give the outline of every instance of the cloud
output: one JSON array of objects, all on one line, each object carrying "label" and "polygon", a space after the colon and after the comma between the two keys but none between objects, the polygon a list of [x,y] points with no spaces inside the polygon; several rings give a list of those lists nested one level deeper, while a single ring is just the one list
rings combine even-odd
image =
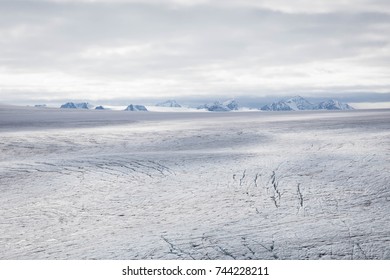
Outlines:
[{"label": "cloud", "polygon": [[264,94],[303,91],[308,93],[332,90],[352,91],[360,89],[384,92],[389,92],[389,46],[390,18],[387,1],[295,1],[293,6],[290,1],[192,1],[180,0],[158,1],[74,1],[70,0],[44,1],[1,1],[0,6],[0,98],[4,99],[9,92],[13,92],[13,98],[24,98],[30,90],[33,97],[39,92],[49,92],[48,98],[80,96],[99,99],[165,96],[208,95],[223,95],[229,92],[240,94]]},{"label": "cloud", "polygon": [[79,3],[96,4],[100,3],[121,4],[141,4],[160,5],[174,7],[188,7],[201,6],[232,7],[257,8],[283,12],[286,13],[321,13],[344,12],[352,13],[357,12],[385,12],[389,13],[390,3],[386,0],[301,0],[238,0],[156,0],[42,0],[25,0],[29,2],[66,3]]}]

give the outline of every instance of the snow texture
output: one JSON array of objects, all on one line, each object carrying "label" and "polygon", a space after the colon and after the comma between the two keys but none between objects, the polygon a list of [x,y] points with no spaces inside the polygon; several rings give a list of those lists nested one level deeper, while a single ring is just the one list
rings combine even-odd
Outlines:
[{"label": "snow texture", "polygon": [[190,113],[129,113],[122,111],[70,110],[6,107],[2,106],[0,113],[0,259],[390,259],[390,110],[316,111],[282,112]]}]

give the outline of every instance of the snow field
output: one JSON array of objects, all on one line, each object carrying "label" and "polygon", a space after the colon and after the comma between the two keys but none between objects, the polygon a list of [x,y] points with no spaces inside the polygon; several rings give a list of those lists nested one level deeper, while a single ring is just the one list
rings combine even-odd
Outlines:
[{"label": "snow field", "polygon": [[50,111],[52,122],[42,124],[38,110],[24,111],[31,125],[25,125],[22,117],[7,126],[15,110],[0,111],[0,193],[0,259],[390,259],[390,253],[390,131],[390,110],[358,111],[321,114],[317,112],[211,114],[213,113],[179,114],[161,113],[146,117],[140,113],[107,114],[109,121],[95,117],[96,112],[68,115],[64,121],[56,110]]}]

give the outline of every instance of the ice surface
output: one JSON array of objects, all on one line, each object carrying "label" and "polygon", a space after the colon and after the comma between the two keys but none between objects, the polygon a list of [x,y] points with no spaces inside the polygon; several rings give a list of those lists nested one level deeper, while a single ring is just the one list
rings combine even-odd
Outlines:
[{"label": "ice surface", "polygon": [[65,110],[45,108],[22,108],[1,106],[0,114],[0,259],[390,259],[390,110],[364,110],[328,112],[301,112],[171,113],[80,110]]}]

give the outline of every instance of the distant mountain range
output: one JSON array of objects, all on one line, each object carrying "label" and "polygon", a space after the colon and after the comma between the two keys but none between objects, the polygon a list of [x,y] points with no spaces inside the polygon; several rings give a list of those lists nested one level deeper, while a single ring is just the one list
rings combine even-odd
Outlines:
[{"label": "distant mountain range", "polygon": [[354,108],[348,104],[347,103],[343,103],[336,100],[331,99],[331,100],[324,101],[319,103],[315,108],[317,110],[353,110]]},{"label": "distant mountain range", "polygon": [[[348,104],[332,99],[315,104],[312,103],[300,96],[293,96],[295,97],[286,98],[264,106],[258,109],[264,111],[291,111],[314,110],[351,110],[355,109]],[[230,99],[223,102],[217,101],[199,106],[197,109],[215,112],[223,112],[243,110],[248,110],[248,108],[241,108],[236,100]],[[61,108],[70,109],[90,109],[95,107],[86,102],[79,103],[69,102],[62,105]],[[167,100],[167,101],[155,104],[156,107],[183,108],[181,105],[174,100]],[[144,105],[138,105],[130,104],[124,111],[149,111]],[[107,110],[102,106],[96,106],[95,110]]]},{"label": "distant mountain range", "polygon": [[[72,102],[68,102],[60,106],[61,109],[93,109],[93,108],[97,110],[105,110],[107,109],[102,106],[99,106],[95,107],[89,103],[85,102],[78,103]],[[37,108],[37,105],[36,106]]]},{"label": "distant mountain range", "polygon": [[354,108],[347,104],[333,99],[321,102],[318,104],[313,104],[308,101],[304,98],[300,96],[295,96],[290,98],[284,99],[261,107],[261,110],[266,111],[290,111],[313,110],[353,110]]},{"label": "distant mountain range", "polygon": [[167,100],[167,101],[159,103],[158,103],[154,106],[163,107],[174,107],[178,108],[183,107],[174,100]]},{"label": "distant mountain range", "polygon": [[69,102],[64,104],[59,108],[66,109],[89,109],[93,107],[88,103],[84,102],[80,103]]},{"label": "distant mountain range", "polygon": [[146,107],[142,105],[135,105],[131,104],[123,111],[148,111]]},{"label": "distant mountain range", "polygon": [[221,103],[220,101],[216,101],[213,103],[209,104],[205,104],[198,107],[198,109],[205,109],[208,111],[227,111],[238,110],[239,108],[239,106],[237,102],[233,99],[232,99]]}]

